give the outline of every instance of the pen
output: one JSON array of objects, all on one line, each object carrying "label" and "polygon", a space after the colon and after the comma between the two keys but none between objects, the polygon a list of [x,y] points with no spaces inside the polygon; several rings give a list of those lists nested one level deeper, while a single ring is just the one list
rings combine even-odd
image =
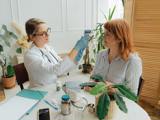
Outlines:
[{"label": "pen", "polygon": [[56,110],[58,110],[58,107],[52,104],[46,100],[44,98],[44,102]]}]

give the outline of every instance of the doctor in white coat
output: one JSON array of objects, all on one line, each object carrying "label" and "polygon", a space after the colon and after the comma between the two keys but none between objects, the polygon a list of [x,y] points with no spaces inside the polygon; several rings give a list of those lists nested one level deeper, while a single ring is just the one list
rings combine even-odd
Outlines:
[{"label": "doctor in white coat", "polygon": [[68,55],[66,55],[63,59],[57,55],[57,54],[52,48],[47,45],[49,37],[50,28],[47,26],[45,22],[39,19],[35,18],[32,18],[28,20],[25,25],[26,32],[28,36],[28,40],[32,42],[31,48],[27,51],[24,57],[24,63],[28,73],[30,82],[30,87],[34,87],[41,86],[53,83],[56,81],[57,77],[61,75],[66,73],[75,67],[77,62],[79,61],[85,48],[87,47],[88,43],[88,35],[83,36],[80,40],[78,40],[75,46]]}]

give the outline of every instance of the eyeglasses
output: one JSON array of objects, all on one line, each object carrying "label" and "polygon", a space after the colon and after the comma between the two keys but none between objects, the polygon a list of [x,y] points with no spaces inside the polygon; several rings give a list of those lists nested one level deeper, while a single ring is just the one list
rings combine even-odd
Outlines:
[{"label": "eyeglasses", "polygon": [[34,33],[33,36],[43,36],[44,37],[49,36],[49,35],[51,32],[51,28],[48,28],[47,31],[45,31],[41,33]]}]

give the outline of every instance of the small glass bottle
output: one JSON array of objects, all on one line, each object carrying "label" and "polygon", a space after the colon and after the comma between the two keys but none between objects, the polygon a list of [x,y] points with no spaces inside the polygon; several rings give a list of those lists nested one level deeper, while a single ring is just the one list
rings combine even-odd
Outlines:
[{"label": "small glass bottle", "polygon": [[57,81],[56,84],[56,91],[60,91],[62,86],[60,81]]},{"label": "small glass bottle", "polygon": [[62,96],[61,107],[61,112],[63,115],[67,115],[71,113],[71,106],[70,99],[69,95],[64,95]]}]

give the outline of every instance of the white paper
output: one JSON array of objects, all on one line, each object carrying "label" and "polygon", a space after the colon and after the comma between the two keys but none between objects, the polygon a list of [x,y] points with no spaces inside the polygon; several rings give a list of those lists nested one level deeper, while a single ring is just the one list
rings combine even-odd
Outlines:
[{"label": "white paper", "polygon": [[6,102],[4,104],[0,105],[0,119],[3,120],[19,120],[22,116],[26,114],[26,112],[30,109],[37,103],[38,103],[38,100],[31,99],[23,97],[18,96],[14,96],[14,97],[10,99]]}]

